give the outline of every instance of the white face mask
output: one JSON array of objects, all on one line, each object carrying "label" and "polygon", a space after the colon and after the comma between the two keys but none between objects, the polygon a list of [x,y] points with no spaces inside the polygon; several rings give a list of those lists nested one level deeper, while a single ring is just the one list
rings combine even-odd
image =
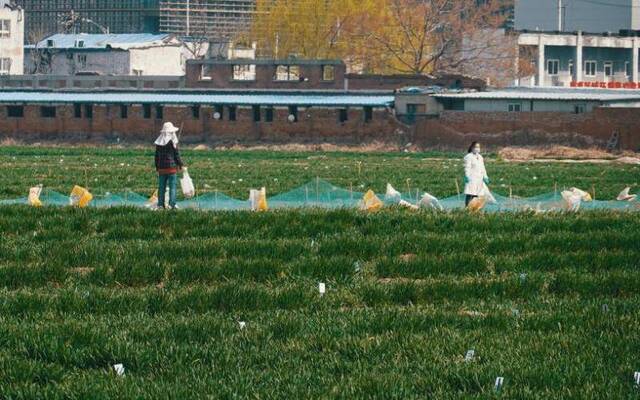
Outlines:
[{"label": "white face mask", "polygon": [[476,155],[480,154],[480,147],[477,146],[472,149],[472,153]]}]

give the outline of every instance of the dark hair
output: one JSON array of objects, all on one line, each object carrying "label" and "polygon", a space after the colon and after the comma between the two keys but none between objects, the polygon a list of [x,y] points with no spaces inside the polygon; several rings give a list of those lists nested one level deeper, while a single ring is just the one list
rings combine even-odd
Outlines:
[{"label": "dark hair", "polygon": [[473,141],[470,146],[468,150],[468,153],[471,153],[473,150],[475,146],[479,144],[477,141]]}]

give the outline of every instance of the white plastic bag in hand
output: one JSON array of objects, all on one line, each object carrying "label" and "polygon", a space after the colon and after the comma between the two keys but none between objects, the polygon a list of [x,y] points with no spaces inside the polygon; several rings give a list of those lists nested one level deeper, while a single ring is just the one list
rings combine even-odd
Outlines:
[{"label": "white plastic bag in hand", "polygon": [[183,168],[183,175],[180,181],[181,186],[183,194],[186,198],[191,198],[195,196],[195,189],[192,180],[189,175],[187,168]]}]

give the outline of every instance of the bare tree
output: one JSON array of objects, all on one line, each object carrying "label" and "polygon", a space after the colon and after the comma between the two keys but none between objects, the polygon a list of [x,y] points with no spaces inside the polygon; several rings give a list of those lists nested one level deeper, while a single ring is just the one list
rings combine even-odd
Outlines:
[{"label": "bare tree", "polygon": [[475,37],[481,32],[494,31],[500,28],[506,18],[502,11],[505,1],[497,0],[486,0],[480,4],[477,0],[385,0],[387,4],[383,11],[368,23],[367,43],[373,53],[383,54],[387,69],[403,73],[423,74],[437,71],[450,72],[458,72],[462,65],[483,57],[498,44],[499,40],[482,41],[464,39]]},{"label": "bare tree", "polygon": [[29,32],[28,41],[32,46],[29,50],[29,55],[31,62],[31,67],[29,71],[30,74],[47,74],[51,72],[52,62],[52,52],[42,42],[48,35],[43,27],[37,27]]}]

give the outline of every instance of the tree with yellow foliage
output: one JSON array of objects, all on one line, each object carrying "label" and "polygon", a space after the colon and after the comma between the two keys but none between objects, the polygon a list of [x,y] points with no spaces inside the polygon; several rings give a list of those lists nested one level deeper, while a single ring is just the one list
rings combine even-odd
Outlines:
[{"label": "tree with yellow foliage", "polygon": [[450,71],[459,70],[460,65],[483,55],[485,48],[491,47],[487,43],[465,42],[465,37],[475,37],[484,30],[495,30],[505,21],[501,11],[505,0],[273,0],[258,0],[256,17],[253,24],[252,35],[262,50],[272,57],[285,58],[294,55],[310,59],[337,58],[345,60],[351,69],[365,72],[426,74],[435,71]]}]

